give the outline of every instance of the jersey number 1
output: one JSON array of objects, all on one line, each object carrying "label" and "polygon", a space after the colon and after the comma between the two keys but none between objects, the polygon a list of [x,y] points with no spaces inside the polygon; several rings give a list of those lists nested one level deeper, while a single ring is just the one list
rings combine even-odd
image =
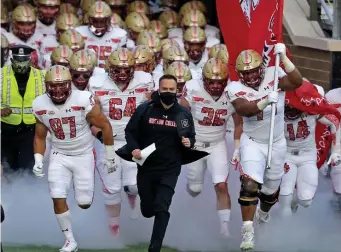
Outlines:
[{"label": "jersey number 1", "polygon": [[72,117],[67,117],[50,119],[49,122],[51,129],[57,139],[64,140],[65,138],[65,134],[62,125],[65,124],[69,124],[70,130],[70,134],[69,138],[75,138],[76,136],[76,131],[75,116],[70,116]]}]

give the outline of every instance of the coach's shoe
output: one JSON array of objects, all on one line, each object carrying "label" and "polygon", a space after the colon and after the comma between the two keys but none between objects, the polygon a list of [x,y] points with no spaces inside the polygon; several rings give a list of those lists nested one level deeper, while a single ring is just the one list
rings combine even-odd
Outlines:
[{"label": "coach's shoe", "polygon": [[120,226],[118,225],[110,225],[109,228],[113,236],[118,237],[120,234]]},{"label": "coach's shoe", "polygon": [[246,251],[254,249],[254,229],[252,223],[251,224],[243,225],[242,230],[242,241],[240,247],[241,251]]},{"label": "coach's shoe", "polygon": [[220,234],[224,237],[228,238],[229,237],[230,237],[229,227],[229,223],[227,222],[225,222],[221,224]]},{"label": "coach's shoe", "polygon": [[64,245],[61,249],[58,250],[61,252],[77,252],[78,250],[78,245],[76,241],[74,241],[66,240],[65,244]]},{"label": "coach's shoe", "polygon": [[268,223],[269,222],[271,218],[269,213],[268,212],[264,212],[259,208],[258,207],[255,215],[255,217],[256,219],[259,224],[266,223]]}]

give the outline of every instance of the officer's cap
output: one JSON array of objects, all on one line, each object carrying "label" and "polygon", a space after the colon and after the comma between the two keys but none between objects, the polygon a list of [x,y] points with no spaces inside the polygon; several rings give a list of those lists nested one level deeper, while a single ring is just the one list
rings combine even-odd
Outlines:
[{"label": "officer's cap", "polygon": [[34,51],[36,50],[28,46],[24,45],[15,45],[8,48],[12,51],[12,55],[21,56],[28,56]]}]

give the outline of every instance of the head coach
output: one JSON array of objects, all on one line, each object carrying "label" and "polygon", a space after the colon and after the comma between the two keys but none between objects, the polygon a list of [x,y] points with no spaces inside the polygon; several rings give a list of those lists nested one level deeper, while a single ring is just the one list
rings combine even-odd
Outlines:
[{"label": "head coach", "polygon": [[195,141],[195,130],[192,116],[189,110],[178,103],[176,98],[177,82],[176,78],[170,75],[163,75],[159,80],[159,90],[152,93],[150,101],[139,105],[127,125],[125,130],[127,145],[118,150],[117,154],[123,158],[128,160],[132,158],[141,159],[141,150],[155,142],[156,149],[146,160],[142,166],[138,165],[137,183],[139,195],[141,200],[141,212],[144,217],[149,218],[155,216],[153,230],[149,248],[149,252],[160,252],[170,216],[169,209],[172,199],[179,174],[181,169],[181,165],[193,162],[207,155],[207,153],[191,149],[194,145]]}]

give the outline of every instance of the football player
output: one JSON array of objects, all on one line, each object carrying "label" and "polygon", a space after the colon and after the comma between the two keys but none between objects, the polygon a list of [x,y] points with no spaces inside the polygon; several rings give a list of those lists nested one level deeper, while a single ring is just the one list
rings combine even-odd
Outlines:
[{"label": "football player", "polygon": [[70,29],[66,31],[60,36],[60,45],[65,45],[69,47],[73,52],[75,52],[79,50],[84,49],[85,45],[84,39],[80,33],[73,29]]},{"label": "football player", "polygon": [[[169,66],[165,72],[165,74],[169,74],[173,76],[177,79],[177,98],[180,99],[181,99],[182,94],[185,83],[191,80],[192,78],[192,76],[190,68],[184,63],[179,61],[175,61]],[[155,84],[155,90],[158,90],[159,88],[159,83]]]},{"label": "football player", "polygon": [[56,35],[55,27],[55,23],[60,7],[60,0],[38,0],[37,3],[37,10],[38,18],[36,26],[37,31],[45,36],[48,35]]},{"label": "football player", "polygon": [[145,45],[139,45],[134,48],[133,53],[135,60],[135,71],[142,71],[148,73],[152,73],[153,69],[154,70],[156,63],[155,59],[155,55],[152,49]]},{"label": "football player", "polygon": [[150,23],[150,22],[147,16],[144,13],[130,12],[126,18],[125,22],[128,33],[129,38],[127,42],[127,48],[132,50],[135,46],[135,42],[140,32],[148,28]]},{"label": "football player", "polygon": [[168,30],[164,24],[159,20],[154,20],[150,22],[150,26],[149,29],[153,30],[158,36],[160,40],[168,38]]},{"label": "football player", "polygon": [[136,43],[138,45],[145,45],[152,49],[155,55],[155,59],[157,64],[159,64],[161,59],[161,42],[157,35],[154,31],[150,30],[143,30],[138,36]]}]

